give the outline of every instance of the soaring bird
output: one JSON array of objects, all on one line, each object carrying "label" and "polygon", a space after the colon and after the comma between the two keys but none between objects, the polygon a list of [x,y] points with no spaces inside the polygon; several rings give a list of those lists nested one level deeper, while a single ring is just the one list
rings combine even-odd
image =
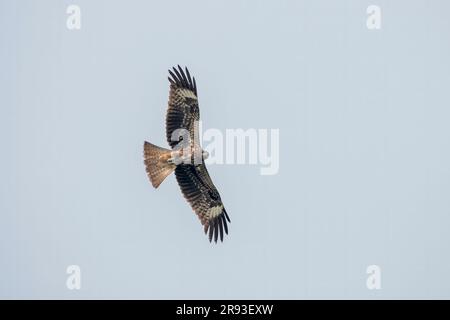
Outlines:
[{"label": "soaring bird", "polygon": [[211,180],[204,161],[208,156],[207,152],[201,149],[198,137],[198,122],[200,117],[196,82],[194,77],[191,77],[187,68],[183,69],[179,66],[170,70],[168,79],[170,83],[169,98],[166,120],[166,137],[171,150],[159,147],[148,142],[144,141],[144,162],[147,174],[154,188],[158,188],[164,179],[174,171],[178,183],[185,198],[199,218],[205,232],[209,237],[210,243],[213,239],[217,243],[218,237],[223,241],[224,232],[228,235],[228,228],[227,223],[230,219],[224,206],[218,191]]}]

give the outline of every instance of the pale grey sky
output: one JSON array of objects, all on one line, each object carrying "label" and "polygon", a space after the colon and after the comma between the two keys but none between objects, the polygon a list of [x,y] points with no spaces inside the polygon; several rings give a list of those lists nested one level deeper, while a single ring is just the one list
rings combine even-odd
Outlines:
[{"label": "pale grey sky", "polygon": [[[449,1],[323,1],[85,1],[16,1],[0,0],[0,199],[0,298],[370,298],[450,298],[450,215],[450,95]],[[223,244],[210,245],[196,216],[183,198],[173,175],[154,191],[146,176],[142,160],[142,145],[144,140],[166,147],[164,122],[168,93],[167,69],[175,64],[187,65],[197,80],[203,126],[207,128],[278,128],[280,132],[280,174],[262,177],[256,165],[213,165],[208,168],[232,219],[230,233]],[[382,30],[367,30],[366,8],[373,3],[382,7]],[[382,290],[366,289],[366,266],[378,264],[382,271]],[[66,27],[66,8],[71,3],[81,7],[81,30],[69,31]],[[66,289],[66,267],[79,264],[82,274],[82,290]]]}]

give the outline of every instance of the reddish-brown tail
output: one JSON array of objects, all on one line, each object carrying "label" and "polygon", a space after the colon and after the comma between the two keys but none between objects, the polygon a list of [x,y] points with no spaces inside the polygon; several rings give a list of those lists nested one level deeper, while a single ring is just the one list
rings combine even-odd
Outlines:
[{"label": "reddish-brown tail", "polygon": [[146,167],[146,171],[149,178],[154,188],[158,188],[165,178],[173,172],[176,166],[173,164],[167,163],[171,156],[171,151],[167,149],[162,148],[145,141],[144,144],[144,162]]}]

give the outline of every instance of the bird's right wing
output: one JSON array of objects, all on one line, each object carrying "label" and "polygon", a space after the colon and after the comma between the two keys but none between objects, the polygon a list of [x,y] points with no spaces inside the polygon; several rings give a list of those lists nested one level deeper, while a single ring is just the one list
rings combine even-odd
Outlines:
[{"label": "bird's right wing", "polygon": [[168,108],[166,116],[166,136],[169,144],[173,149],[180,141],[178,132],[174,132],[178,129],[184,129],[189,131],[190,144],[193,144],[195,140],[195,122],[198,122],[200,116],[195,79],[191,77],[187,68],[184,71],[179,65],[177,70],[174,66],[173,71],[169,70],[170,75],[169,79],[170,83],[170,87]]}]

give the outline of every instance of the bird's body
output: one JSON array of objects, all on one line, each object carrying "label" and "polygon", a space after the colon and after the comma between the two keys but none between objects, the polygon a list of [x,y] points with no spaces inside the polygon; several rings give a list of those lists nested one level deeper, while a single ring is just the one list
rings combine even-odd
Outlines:
[{"label": "bird's body", "polygon": [[153,186],[157,188],[167,176],[174,172],[178,183],[184,196],[198,216],[204,228],[205,233],[209,233],[209,240],[217,242],[218,238],[222,241],[224,233],[229,233],[227,224],[230,220],[218,192],[209,175],[204,162],[208,155],[201,147],[198,136],[198,123],[200,116],[195,78],[191,78],[188,69],[185,73],[178,65],[178,69],[169,70],[170,75],[169,79],[170,85],[169,101],[166,117],[166,132],[167,140],[172,150],[165,149],[154,145],[148,142],[144,142],[144,161],[147,173]]}]

